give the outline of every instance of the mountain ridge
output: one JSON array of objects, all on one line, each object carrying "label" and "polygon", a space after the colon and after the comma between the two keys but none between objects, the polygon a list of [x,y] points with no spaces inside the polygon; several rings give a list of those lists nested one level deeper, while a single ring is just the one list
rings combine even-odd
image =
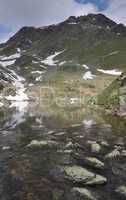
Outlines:
[{"label": "mountain ridge", "polygon": [[[126,27],[122,24],[119,23],[119,24],[110,19],[104,15],[102,14],[87,14],[89,15],[79,16],[80,17],[70,16],[69,18],[64,21],[57,24],[53,24],[48,26],[40,27],[29,26],[25,26],[20,29],[13,35],[15,36],[10,37],[5,44],[12,43],[15,39],[15,42],[19,42],[18,40],[21,36],[21,40],[23,36],[29,37],[29,41],[32,37],[33,41],[40,39],[42,35],[40,35],[44,32],[46,34],[51,31],[52,31],[54,27],[56,30],[59,26],[59,28],[63,25],[69,24],[70,25],[74,24],[75,23],[88,23],[96,25],[110,26],[111,30],[114,31],[123,30],[121,31],[126,32]],[[33,35],[34,35],[34,37],[30,36]]]}]

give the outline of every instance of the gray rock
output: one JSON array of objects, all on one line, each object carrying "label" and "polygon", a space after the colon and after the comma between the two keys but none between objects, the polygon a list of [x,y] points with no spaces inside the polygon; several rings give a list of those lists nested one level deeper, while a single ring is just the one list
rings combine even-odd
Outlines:
[{"label": "gray rock", "polygon": [[92,180],[86,182],[87,185],[99,185],[106,184],[107,183],[107,179],[104,177],[100,175],[96,175]]},{"label": "gray rock", "polygon": [[87,144],[91,146],[91,151],[94,153],[99,153],[101,149],[100,143],[99,145],[96,141],[93,141],[89,140],[88,139]]},{"label": "gray rock", "polygon": [[71,180],[73,182],[78,183],[82,183],[86,185],[96,185],[103,184],[107,182],[107,179],[106,178],[102,176],[89,171],[86,169],[76,165],[72,166],[66,166],[64,169],[64,170],[66,174],[66,179]]},{"label": "gray rock", "polygon": [[105,159],[109,159],[114,158],[121,155],[120,154],[120,153],[118,149],[114,149],[114,150],[105,156]]},{"label": "gray rock", "polygon": [[101,149],[101,146],[96,142],[95,142],[91,144],[91,151],[94,153],[99,153]]},{"label": "gray rock", "polygon": [[55,136],[60,136],[65,135],[65,132],[58,132],[60,133],[56,133]]},{"label": "gray rock", "polygon": [[88,140],[87,143],[88,144],[90,145],[96,143],[96,141]]},{"label": "gray rock", "polygon": [[122,150],[121,152],[121,156],[124,156],[125,158],[126,154],[126,150]]},{"label": "gray rock", "polygon": [[117,140],[115,142],[115,144],[120,146],[124,146],[124,138],[122,137],[121,137],[117,138]]},{"label": "gray rock", "polygon": [[107,141],[101,141],[101,143],[100,144],[105,147],[108,147],[109,145]]},{"label": "gray rock", "polygon": [[70,154],[74,151],[70,149],[65,149],[67,150],[57,150],[58,153],[66,154]]},{"label": "gray rock", "polygon": [[71,141],[67,143],[65,147],[66,148],[73,148],[74,146],[72,142]]},{"label": "gray rock", "polygon": [[115,190],[118,194],[119,194],[125,197],[126,197],[126,186],[124,185],[120,186]]},{"label": "gray rock", "polygon": [[97,200],[95,196],[94,198],[94,194],[89,190],[85,188],[82,188],[76,187],[71,190],[76,194],[77,194],[77,197],[79,195],[80,196],[85,200],[85,199],[88,200]]},{"label": "gray rock", "polygon": [[45,140],[39,140],[41,141],[36,140],[32,140],[27,146],[28,147],[38,147],[51,146],[57,146],[57,143],[54,141],[47,140],[49,141]]},{"label": "gray rock", "polygon": [[79,166],[73,165],[75,166],[66,166],[64,169],[66,174],[66,178],[67,178],[75,182],[84,182],[84,183],[88,180],[90,180],[95,177],[94,173],[91,172],[86,169],[83,168]]},{"label": "gray rock", "polygon": [[104,167],[104,163],[96,158],[94,157],[87,157],[85,158],[87,163],[92,166],[99,169],[103,169]]},{"label": "gray rock", "polygon": [[50,135],[55,133],[55,131],[51,131],[53,130],[50,131],[49,130],[47,134]]},{"label": "gray rock", "polygon": [[53,200],[60,200],[64,192],[64,191],[58,189],[54,189],[53,192]]}]

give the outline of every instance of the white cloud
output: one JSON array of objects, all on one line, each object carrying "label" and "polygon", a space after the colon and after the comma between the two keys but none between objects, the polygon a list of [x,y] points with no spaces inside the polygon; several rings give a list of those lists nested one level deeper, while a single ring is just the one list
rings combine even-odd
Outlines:
[{"label": "white cloud", "polygon": [[74,16],[87,14],[89,13],[93,13],[97,11],[97,9],[94,5],[90,3],[86,4],[80,4],[72,0],[24,0],[18,1],[20,0],[1,0],[0,5],[0,22],[1,24],[5,24],[12,27],[17,29],[25,25],[27,25],[40,26],[59,22],[71,15],[76,15]]},{"label": "white cloud", "polygon": [[105,12],[103,13],[105,14],[112,19],[118,23],[121,23],[126,24],[126,0],[109,0],[109,6]]}]

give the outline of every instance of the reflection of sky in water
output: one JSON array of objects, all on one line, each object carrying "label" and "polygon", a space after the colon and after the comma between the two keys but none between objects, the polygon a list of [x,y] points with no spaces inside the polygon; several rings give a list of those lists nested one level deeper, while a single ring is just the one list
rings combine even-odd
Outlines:
[{"label": "reflection of sky in water", "polygon": [[8,127],[13,129],[14,128],[18,125],[24,122],[25,122],[26,118],[25,114],[27,113],[27,109],[28,103],[27,101],[23,101],[17,102],[19,101],[16,101],[12,102],[8,110],[8,113],[10,109],[11,115],[11,119],[5,123],[4,128]]}]

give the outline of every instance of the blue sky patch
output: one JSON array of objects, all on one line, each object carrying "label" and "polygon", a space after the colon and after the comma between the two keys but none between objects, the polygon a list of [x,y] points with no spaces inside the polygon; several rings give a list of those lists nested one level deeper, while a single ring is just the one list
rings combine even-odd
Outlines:
[{"label": "blue sky patch", "polygon": [[2,24],[0,24],[0,33],[4,33],[2,34],[7,33],[11,32],[11,29],[8,27]]},{"label": "blue sky patch", "polygon": [[74,0],[77,2],[82,4],[91,3],[98,7],[98,10],[101,11],[105,10],[108,6],[108,0]]}]

